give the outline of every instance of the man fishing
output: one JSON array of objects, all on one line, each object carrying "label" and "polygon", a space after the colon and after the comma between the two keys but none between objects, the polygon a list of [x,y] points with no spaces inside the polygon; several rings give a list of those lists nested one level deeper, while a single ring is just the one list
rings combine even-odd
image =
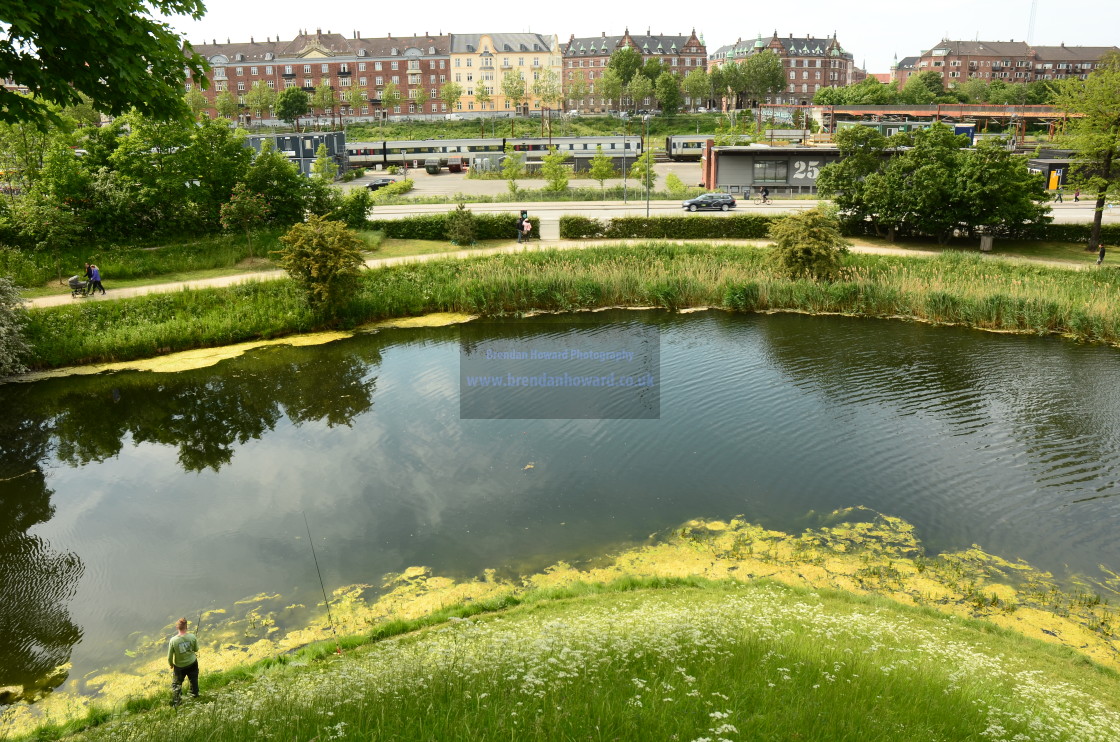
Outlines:
[{"label": "man fishing", "polygon": [[197,660],[198,644],[195,634],[187,632],[188,622],[186,618],[180,618],[176,624],[178,633],[169,639],[168,652],[168,661],[173,674],[171,707],[177,707],[181,702],[181,688],[184,678],[189,679],[193,698],[199,698],[199,686],[198,682],[199,668]]}]

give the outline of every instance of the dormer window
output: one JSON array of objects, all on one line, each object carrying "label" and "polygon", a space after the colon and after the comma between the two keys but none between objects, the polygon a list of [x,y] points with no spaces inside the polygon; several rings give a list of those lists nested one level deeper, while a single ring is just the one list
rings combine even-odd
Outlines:
[{"label": "dormer window", "polygon": [[358,55],[359,57],[363,57],[367,56],[367,50],[363,48],[358,51]]},{"label": "dormer window", "polygon": [[391,55],[393,56],[397,56],[398,54],[398,49],[395,47],[391,49]]},{"label": "dormer window", "polygon": [[428,52],[429,55],[435,55],[436,51],[434,46],[430,46]]},{"label": "dormer window", "polygon": [[267,52],[264,56],[265,61],[270,61],[274,59],[274,57],[273,53],[269,52]]}]

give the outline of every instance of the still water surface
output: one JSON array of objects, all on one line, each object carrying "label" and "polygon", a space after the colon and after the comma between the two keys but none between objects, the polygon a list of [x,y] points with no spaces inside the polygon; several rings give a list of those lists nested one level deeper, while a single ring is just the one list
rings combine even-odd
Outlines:
[{"label": "still water surface", "polygon": [[742,516],[774,529],[797,532],[833,509],[861,505],[910,521],[930,553],[972,545],[1061,574],[1120,567],[1116,528],[1120,511],[1120,355],[1115,349],[896,322],[835,318],[619,311],[499,322],[483,329],[489,339],[614,342],[620,333],[660,333],[655,419],[465,419],[460,410],[460,328],[398,329],[315,347],[269,347],[203,370],[65,378],[0,388],[0,686],[30,683],[61,662],[73,661],[72,679],[120,660],[136,634],[157,633],[173,618],[263,592],[314,602],[319,586],[305,537],[303,512],[312,526],[327,587],[370,581],[416,564],[453,577],[474,577],[489,567],[512,576],[643,540],[692,518]]}]

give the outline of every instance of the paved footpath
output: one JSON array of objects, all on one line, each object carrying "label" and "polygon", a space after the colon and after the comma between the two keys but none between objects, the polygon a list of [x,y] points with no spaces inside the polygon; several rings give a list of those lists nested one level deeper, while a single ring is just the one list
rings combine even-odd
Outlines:
[{"label": "paved footpath", "polygon": [[[108,301],[151,294],[168,293],[191,289],[201,289],[280,279],[286,276],[284,270],[276,270],[238,274],[212,278],[114,289],[110,286],[105,295],[76,298],[67,293],[26,300],[24,305],[30,308],[40,308],[80,302]],[[366,267],[374,269],[388,266],[448,259],[460,259],[479,256],[546,250],[592,249],[601,246],[646,244],[649,240],[572,240],[546,239],[525,244],[512,243],[506,246],[386,258],[373,258],[365,261]],[[907,249],[852,243],[849,249],[857,253],[919,257],[932,257],[938,255],[939,251]],[[770,243],[766,240],[659,240],[655,241],[679,244],[703,242],[707,244],[763,246]],[[1094,267],[1091,263],[1077,264],[1059,261],[1031,260],[1007,257],[995,257],[994,259],[1040,264],[1076,270]]]}]

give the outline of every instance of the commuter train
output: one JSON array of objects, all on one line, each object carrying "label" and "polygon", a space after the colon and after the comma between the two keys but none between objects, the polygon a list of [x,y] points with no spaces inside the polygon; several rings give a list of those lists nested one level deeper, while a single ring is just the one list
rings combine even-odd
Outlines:
[{"label": "commuter train", "polygon": [[634,159],[642,153],[642,140],[640,136],[612,136],[452,139],[434,139],[403,141],[358,141],[346,143],[351,168],[395,165],[424,166],[425,162],[438,159],[442,167],[460,162],[469,164],[475,157],[499,157],[508,143],[516,151],[526,153],[526,165],[532,165],[553,147],[572,156],[576,169],[583,169],[601,146],[605,155],[615,160]]},{"label": "commuter train", "polygon": [[[715,134],[700,134],[696,135],[671,135],[667,137],[665,150],[670,159],[675,161],[690,160],[699,160],[702,155],[705,141],[717,139]],[[810,131],[805,129],[769,129],[754,141],[761,143],[767,143],[773,141],[801,143],[807,140],[810,136]]]}]

